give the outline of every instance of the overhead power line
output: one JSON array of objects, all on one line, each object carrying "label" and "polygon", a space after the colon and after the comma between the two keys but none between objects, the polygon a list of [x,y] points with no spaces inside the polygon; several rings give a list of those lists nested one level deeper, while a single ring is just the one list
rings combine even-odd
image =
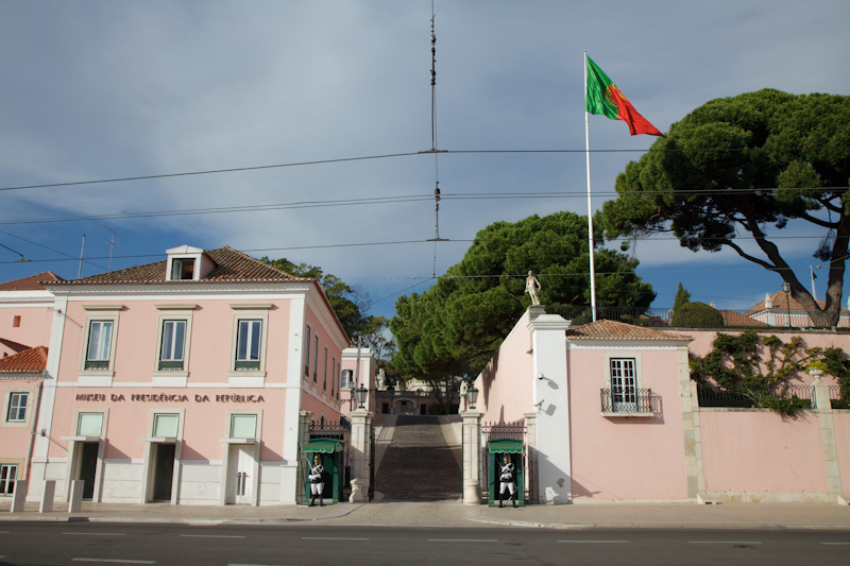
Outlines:
[{"label": "overhead power line", "polygon": [[[285,168],[322,165],[415,156],[430,155],[433,151],[414,151],[399,153],[338,158],[254,166],[249,166],[220,169],[121,177],[78,181],[72,181],[4,187],[0,187],[0,191],[11,191],[80,186],[98,184],[119,183],[185,177],[254,171]],[[800,148],[727,148],[671,149],[634,148],[636,149],[591,149],[589,153],[632,153],[733,152],[790,152],[801,151]],[[460,155],[469,154],[586,154],[588,149],[519,149],[485,150],[439,150],[440,153]]]},{"label": "overhead power line", "polygon": [[[53,217],[19,218],[0,220],[0,225],[31,224],[94,221],[200,215],[272,211],[279,210],[349,206],[358,206],[429,201],[433,199],[434,195],[397,195],[393,196],[353,199],[338,199],[323,201],[304,201],[289,203],[279,203],[256,205],[181,209],[88,215]],[[569,191],[529,191],[470,193],[440,193],[437,198],[448,200],[512,200],[586,198],[582,189]],[[827,189],[820,187],[799,187],[797,188],[764,188],[735,190],[736,194],[775,191],[801,191],[846,190],[850,187],[831,187]],[[694,191],[677,191],[679,195],[698,194],[708,195],[725,193],[730,191]],[[617,191],[603,191],[595,193],[599,196],[619,197]],[[667,192],[662,190],[655,191],[645,190],[641,194],[651,195]]]}]

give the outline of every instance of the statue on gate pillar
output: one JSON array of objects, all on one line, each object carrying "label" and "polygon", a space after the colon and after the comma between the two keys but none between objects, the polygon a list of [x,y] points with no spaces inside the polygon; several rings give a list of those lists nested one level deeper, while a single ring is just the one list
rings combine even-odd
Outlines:
[{"label": "statue on gate pillar", "polygon": [[533,305],[540,305],[539,297],[537,291],[541,289],[541,286],[538,279],[533,275],[532,271],[528,271],[528,276],[526,282],[526,287],[525,292],[529,294],[531,298]]}]

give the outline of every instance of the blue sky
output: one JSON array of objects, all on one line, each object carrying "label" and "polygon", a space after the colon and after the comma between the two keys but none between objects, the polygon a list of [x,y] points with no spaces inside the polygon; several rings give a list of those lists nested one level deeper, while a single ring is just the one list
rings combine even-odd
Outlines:
[{"label": "blue sky", "polygon": [[[430,0],[318,1],[0,1],[0,188],[289,164],[420,152],[431,147]],[[580,153],[441,154],[438,161],[441,192],[440,236],[450,240],[433,249],[435,156],[417,155],[107,183],[0,191],[0,281],[51,270],[66,278],[76,277],[82,238],[86,234],[84,277],[109,268],[111,228],[116,234],[112,270],[161,259],[166,249],[185,243],[207,249],[228,245],[256,256],[282,257],[322,267],[372,296],[372,314],[391,316],[398,293],[426,290],[435,265],[437,275],[461,259],[475,233],[495,221],[513,221],[566,209],[586,214],[585,157]],[[438,148],[452,150],[584,150],[583,49],[604,69],[645,117],[662,131],[708,100],[770,87],[794,93],[850,94],[847,0],[752,0],[607,2],[436,0]],[[659,293],[654,306],[670,306],[680,280],[697,300],[728,308],[747,308],[781,286],[779,278],[729,252],[691,253],[669,239],[637,242],[638,273]],[[612,196],[615,176],[656,139],[648,136],[629,137],[626,124],[592,116],[591,149],[635,151],[592,154],[594,207]],[[779,244],[803,280],[818,261],[810,257],[823,233],[809,226],[789,226]],[[555,198],[450,199],[451,194],[574,192]],[[306,203],[313,205],[238,212],[233,207]],[[184,215],[164,213],[213,208],[231,209],[226,212]],[[392,201],[352,204],[356,198]]]}]

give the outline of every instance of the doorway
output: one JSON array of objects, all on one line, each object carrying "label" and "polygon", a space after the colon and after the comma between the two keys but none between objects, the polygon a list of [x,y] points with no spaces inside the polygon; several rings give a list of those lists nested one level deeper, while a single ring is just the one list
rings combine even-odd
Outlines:
[{"label": "doorway", "polygon": [[229,447],[228,469],[227,476],[227,495],[226,504],[250,504],[252,492],[254,467],[254,445],[234,444]]},{"label": "doorway", "polygon": [[175,454],[176,444],[156,444],[154,447],[154,472],[152,501],[171,501]]},{"label": "doorway", "polygon": [[84,481],[83,500],[93,500],[99,446],[99,442],[86,442],[82,444],[82,448],[80,456],[79,479]]}]

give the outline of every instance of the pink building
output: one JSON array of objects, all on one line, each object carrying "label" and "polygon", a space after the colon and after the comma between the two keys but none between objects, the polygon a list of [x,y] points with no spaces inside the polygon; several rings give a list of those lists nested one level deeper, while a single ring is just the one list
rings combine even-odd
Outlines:
[{"label": "pink building", "polygon": [[33,456],[28,500],[39,500],[45,480],[55,480],[57,500],[67,500],[73,480],[84,480],[84,497],[93,501],[143,503],[153,501],[206,505],[296,503],[301,492],[302,436],[308,420],[335,422],[340,418],[340,367],[348,339],[317,280],[294,277],[228,247],[207,251],[183,245],[170,250],[162,261],[71,281],[50,281],[45,285],[51,296],[50,347]]},{"label": "pink building", "polygon": [[[498,431],[524,427],[527,494],[531,502],[564,503],[598,500],[682,501],[704,499],[759,501],[845,501],[850,488],[850,410],[832,409],[830,397],[838,396],[834,378],[814,379],[806,373],[798,377],[800,388],[811,393],[813,407],[792,420],[763,409],[699,407],[696,383],[690,379],[689,355],[706,355],[717,331],[642,328],[608,320],[571,328],[569,321],[533,306],[527,311],[474,384],[479,391],[477,406],[491,439],[498,438]],[[850,336],[820,330],[803,335],[806,346],[849,348]],[[802,333],[799,329],[779,337],[786,341]],[[471,423],[471,411],[464,416]]]},{"label": "pink building", "polygon": [[35,438],[35,427],[47,360],[47,347],[37,346],[0,359],[0,399],[3,399],[2,419],[0,426],[0,497],[13,496],[17,480],[28,480]]}]

